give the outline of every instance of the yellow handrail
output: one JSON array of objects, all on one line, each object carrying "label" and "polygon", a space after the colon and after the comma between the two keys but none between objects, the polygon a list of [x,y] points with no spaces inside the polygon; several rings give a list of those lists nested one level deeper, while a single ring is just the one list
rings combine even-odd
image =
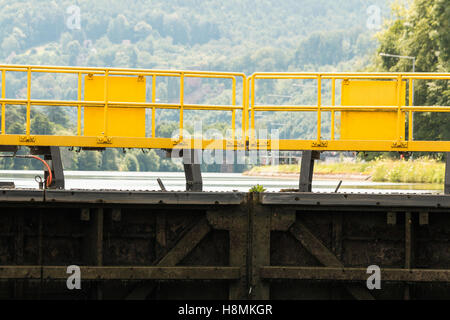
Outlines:
[{"label": "yellow handrail", "polygon": [[[311,140],[291,139],[281,139],[275,144],[281,150],[411,151],[450,152],[450,141],[415,141],[412,128],[414,112],[450,112],[450,106],[414,106],[413,101],[413,82],[420,80],[450,80],[450,73],[395,73],[287,72],[283,73],[269,72],[257,72],[248,77],[244,73],[189,70],[160,70],[117,68],[13,65],[0,65],[2,83],[1,102],[1,126],[0,145],[52,146],[85,147],[161,148],[165,149],[182,148],[223,149],[259,149],[274,145],[270,139],[259,140],[256,133],[256,113],[269,111],[280,112],[313,112],[317,113],[316,138]],[[366,112],[376,115],[385,112],[394,112],[396,116],[395,125],[392,129],[392,139],[341,139],[335,129],[339,113]],[[260,97],[256,89],[259,80],[311,80],[316,82],[317,96],[315,105],[272,105],[259,103]],[[337,81],[372,81],[391,81],[396,84],[396,100],[388,105],[344,105],[336,103]],[[76,107],[76,134],[64,136],[56,135],[33,135],[31,125],[32,110],[34,106],[53,106]],[[185,137],[183,131],[185,124],[184,116],[186,110],[226,111],[231,113],[230,136],[225,138],[208,139],[201,137]],[[186,103],[186,83],[188,78],[211,79],[221,79],[230,81],[231,103],[222,105]],[[35,99],[32,95],[32,82],[41,80],[35,74],[68,74],[76,76],[77,100],[45,99]],[[151,129],[148,137],[142,136],[114,136],[114,127],[108,117],[116,108],[147,109],[151,110]],[[116,77],[151,77],[151,101],[116,101],[110,98],[111,90],[108,79]],[[157,137],[157,109],[179,110],[179,134],[177,138]],[[7,105],[22,105],[26,107],[25,134],[7,134]],[[179,101],[160,102],[157,98],[156,84],[159,78],[180,78]],[[87,108],[103,108],[102,127],[97,135],[84,135],[82,126],[83,112]],[[6,98],[6,88],[8,86],[6,74],[12,72],[26,74],[26,98]],[[105,77],[102,99],[83,100],[83,76],[96,76]],[[325,113],[331,113],[329,138],[325,137],[327,133],[324,129]],[[410,129],[406,135],[403,128],[403,120],[406,113]],[[242,133],[239,138],[237,112],[242,112],[242,118],[240,122]],[[408,86],[408,106],[404,104],[405,82]],[[322,87],[324,83],[331,83],[331,93]],[[331,106],[323,102],[331,95]],[[237,96],[242,92],[242,101],[238,102]]]},{"label": "yellow handrail", "polygon": [[[256,120],[255,113],[272,111],[277,112],[315,112],[317,116],[317,138],[312,140],[290,139],[280,139],[277,144],[279,150],[319,150],[342,151],[417,151],[450,152],[450,141],[414,141],[412,127],[413,121],[412,112],[450,112],[450,106],[413,106],[413,90],[409,90],[409,102],[408,106],[403,105],[402,100],[403,91],[401,83],[408,81],[409,88],[413,88],[413,80],[450,80],[450,73],[361,73],[329,72],[318,73],[314,72],[286,72],[282,73],[270,72],[256,72],[249,77],[251,96],[249,106],[249,143],[250,149],[258,149],[263,141],[256,139],[255,124]],[[370,112],[374,113],[387,112],[396,112],[396,122],[395,139],[385,140],[367,139],[349,140],[336,139],[335,132],[336,112]],[[317,103],[313,105],[278,105],[258,104],[256,89],[258,80],[315,80],[317,85]],[[392,105],[336,105],[336,80],[354,80],[393,81],[397,83],[396,99]],[[331,112],[330,131],[330,139],[325,139],[322,135],[322,112]],[[325,80],[331,81],[331,105],[326,105],[322,103],[323,92],[322,85]],[[402,115],[408,111],[408,122],[410,126],[407,137],[402,130]]]},{"label": "yellow handrail", "polygon": [[[111,147],[168,148],[193,147],[195,139],[187,139],[183,138],[184,116],[184,110],[230,111],[232,120],[230,125],[232,141],[203,139],[200,143],[195,144],[201,148],[222,148],[228,145],[241,148],[245,147],[245,120],[246,100],[245,95],[247,82],[245,74],[233,72],[219,72],[188,70],[160,70],[138,69],[49,66],[6,65],[0,65],[0,69],[2,73],[2,96],[0,100],[2,107],[1,113],[2,117],[1,126],[2,133],[0,141],[0,145],[47,145],[93,147]],[[71,136],[43,135],[33,135],[31,131],[31,112],[32,106],[64,106],[77,108],[77,116],[76,135]],[[132,137],[110,136],[110,126],[108,116],[111,108],[140,108],[151,109],[151,132],[150,137]],[[195,104],[185,102],[185,78],[216,79],[231,80],[231,105]],[[77,76],[77,100],[39,99],[32,98],[31,89],[32,75],[36,73],[55,74],[71,74]],[[109,77],[124,76],[151,77],[151,102],[112,101],[109,97]],[[156,130],[156,109],[174,109],[180,111],[179,124],[179,137],[175,140],[171,138],[157,137]],[[156,98],[156,79],[165,77],[180,78],[180,101],[176,103],[166,103],[158,102]],[[27,110],[26,125],[26,131],[24,135],[6,134],[7,125],[6,120],[6,105],[26,105]],[[85,136],[82,131],[82,108],[103,107],[103,128],[100,136]],[[4,81],[6,72],[27,72],[27,94],[26,99],[17,99],[6,98],[5,88],[8,84]],[[104,76],[104,101],[87,101],[82,99],[83,93],[82,80],[83,76]],[[243,133],[241,137],[236,138],[236,114],[238,110],[242,111],[242,123]],[[242,103],[237,103],[238,90],[242,91]],[[237,78],[241,78],[241,84],[238,88]]]}]

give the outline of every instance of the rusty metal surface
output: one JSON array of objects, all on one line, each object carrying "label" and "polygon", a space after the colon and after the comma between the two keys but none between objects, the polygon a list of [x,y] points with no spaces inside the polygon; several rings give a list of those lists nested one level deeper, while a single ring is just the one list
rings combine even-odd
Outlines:
[{"label": "rusty metal surface", "polygon": [[154,204],[179,205],[185,204],[186,205],[212,205],[216,204],[221,205],[238,205],[244,202],[245,194],[236,192],[210,192],[206,193],[200,192],[182,192],[128,191],[96,191],[76,190],[72,191],[62,190],[46,190],[45,197],[45,202],[64,203],[90,203],[97,204],[101,203],[108,204],[143,204],[147,205]]},{"label": "rusty metal surface", "polygon": [[28,189],[0,189],[0,202],[4,203],[9,202],[18,202],[22,205],[28,203],[32,205],[36,202],[44,202],[44,190]]},{"label": "rusty metal surface", "polygon": [[266,193],[262,194],[261,203],[265,205],[285,205],[304,206],[321,207],[325,206],[342,207],[348,210],[349,207],[378,207],[386,211],[386,207],[399,208],[416,208],[443,209],[450,208],[450,195],[433,195],[411,194],[361,194],[331,193],[295,193]]}]

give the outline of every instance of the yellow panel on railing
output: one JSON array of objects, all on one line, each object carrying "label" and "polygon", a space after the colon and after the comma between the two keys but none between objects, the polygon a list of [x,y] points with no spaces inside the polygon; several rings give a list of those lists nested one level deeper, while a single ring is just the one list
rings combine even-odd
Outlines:
[{"label": "yellow panel on railing", "polygon": [[[340,140],[394,140],[398,139],[397,134],[398,115],[397,111],[389,111],[371,110],[370,106],[399,106],[398,102],[397,81],[353,80],[346,80],[342,83],[341,106],[368,106],[368,112],[360,111],[342,111],[341,116],[341,127]],[[405,106],[406,83],[401,81],[401,95],[400,102],[401,106]],[[405,135],[405,113],[402,111],[400,122],[400,134],[404,139]]]},{"label": "yellow panel on railing", "polygon": [[[139,107],[113,107],[109,106],[107,112],[107,136],[132,137],[145,137],[145,108]],[[145,102],[146,92],[146,83],[144,77],[134,77],[108,76],[108,102]],[[104,107],[84,107],[84,136],[100,136],[104,131]],[[104,76],[88,76],[85,77],[85,101],[105,101],[105,85]]]}]

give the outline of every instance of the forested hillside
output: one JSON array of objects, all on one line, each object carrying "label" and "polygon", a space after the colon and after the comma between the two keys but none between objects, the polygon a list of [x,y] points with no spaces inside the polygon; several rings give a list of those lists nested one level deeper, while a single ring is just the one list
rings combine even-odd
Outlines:
[{"label": "forested hillside", "polygon": [[[389,0],[285,0],[281,1],[269,0],[217,0],[203,1],[197,0],[73,1],[0,0],[0,59],[3,64],[30,64],[185,69],[232,71],[251,73],[257,71],[359,71],[369,64],[378,45],[374,36],[381,26],[382,19],[390,18]],[[144,154],[140,151],[130,151],[125,154],[118,150],[72,153],[64,150],[65,169],[96,170],[178,170],[170,160],[161,160],[155,152]],[[279,126],[283,138],[314,137],[314,117],[297,114],[262,115],[257,126],[271,129]],[[63,132],[74,132],[74,113],[63,108],[35,109],[32,114],[32,128],[34,133]],[[73,99],[75,93],[69,83],[48,76],[45,82],[33,88],[33,93],[39,98]],[[315,91],[305,88],[267,86],[264,93],[272,102],[285,103],[282,96],[278,98],[273,94],[287,95],[289,101],[312,101]],[[8,109],[8,133],[21,133],[24,129],[25,109],[18,107]],[[177,112],[168,112],[159,118],[157,132],[168,134],[177,126]],[[224,131],[229,125],[219,111],[201,115],[203,120]],[[33,168],[29,160],[1,161],[0,166],[6,169]],[[21,97],[20,79],[13,79],[6,93],[11,97]],[[210,101],[221,99],[223,91],[214,92],[214,97],[204,89],[205,100]],[[208,170],[218,170],[220,166],[210,165]],[[165,90],[167,97],[172,93],[169,85]]]}]

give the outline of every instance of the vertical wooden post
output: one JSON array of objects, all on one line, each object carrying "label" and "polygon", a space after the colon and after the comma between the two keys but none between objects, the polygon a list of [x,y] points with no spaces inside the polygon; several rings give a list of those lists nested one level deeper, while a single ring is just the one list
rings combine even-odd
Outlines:
[{"label": "vertical wooden post", "polygon": [[[38,265],[42,266],[45,264],[43,256],[43,248],[44,244],[43,239],[44,235],[43,234],[43,215],[41,211],[39,212],[38,231],[38,238],[39,236],[38,243]],[[39,291],[39,299],[42,299],[43,283],[43,270],[41,267],[41,273]]]},{"label": "vertical wooden post", "polygon": [[[413,217],[411,212],[406,212],[405,215],[405,269],[411,269],[414,264],[414,248],[415,244],[414,229],[414,222]],[[411,300],[411,289],[410,285],[406,284],[405,283],[404,298],[406,300]]]},{"label": "vertical wooden post", "polygon": [[[16,232],[14,244],[15,254],[15,261],[16,265],[24,265],[24,219],[23,212],[18,212],[15,218],[15,222],[17,227]],[[14,280],[14,286],[13,290],[15,299],[23,299],[24,290],[24,280]]]},{"label": "vertical wooden post", "polygon": [[229,229],[229,239],[230,247],[229,262],[230,266],[236,266],[241,268],[241,276],[239,280],[231,283],[229,289],[229,300],[239,300],[247,298],[248,283],[247,282],[247,253],[248,249],[247,245],[248,241],[248,212],[244,211],[239,208],[233,213],[234,221]]},{"label": "vertical wooden post", "polygon": [[209,224],[216,230],[227,230],[229,233],[229,266],[240,268],[240,278],[235,281],[230,282],[229,287],[229,300],[242,300],[248,298],[248,240],[248,206],[243,205],[236,208],[215,210],[211,210],[207,212],[207,219]]},{"label": "vertical wooden post", "polygon": [[166,254],[167,250],[167,245],[166,224],[166,214],[163,212],[156,214],[156,240],[155,245],[156,259],[158,260],[160,259]]},{"label": "vertical wooden post", "polygon": [[[96,208],[91,210],[90,219],[87,226],[84,239],[84,244],[85,252],[84,259],[85,263],[89,266],[103,266],[103,234],[104,212],[103,208]],[[92,293],[96,299],[102,299],[103,293],[99,284],[92,285],[93,291]]]},{"label": "vertical wooden post", "polygon": [[253,193],[248,196],[250,196],[250,211],[251,227],[250,250],[251,254],[250,283],[250,290],[249,298],[253,300],[266,300],[270,299],[270,285],[266,282],[262,281],[260,277],[259,270],[261,266],[270,266],[270,242],[271,220],[271,213],[270,209],[264,207],[259,204],[259,193]]}]

